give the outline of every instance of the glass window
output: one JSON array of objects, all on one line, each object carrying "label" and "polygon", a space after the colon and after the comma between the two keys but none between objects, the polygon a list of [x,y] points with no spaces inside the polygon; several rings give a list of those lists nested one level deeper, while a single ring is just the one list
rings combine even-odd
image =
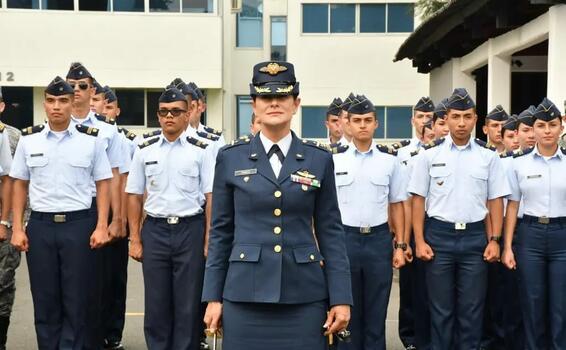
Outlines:
[{"label": "glass window", "polygon": [[306,138],[319,138],[323,139],[328,137],[327,130],[325,126],[326,115],[327,107],[302,107],[302,119],[301,137]]},{"label": "glass window", "polygon": [[119,125],[145,126],[144,116],[145,110],[145,94],[143,89],[116,89],[116,94],[121,112],[117,120]]},{"label": "glass window", "polygon": [[355,33],[355,4],[331,4],[330,7],[331,14],[330,15],[330,33]]},{"label": "glass window", "polygon": [[182,7],[183,12],[198,13],[212,13],[213,11],[213,0],[183,0],[182,4],[183,8]]},{"label": "glass window", "polygon": [[385,138],[385,127],[386,129],[385,120],[385,107],[381,106],[376,106],[375,108],[377,120],[378,122],[378,128],[375,130],[373,138],[381,139]]},{"label": "glass window", "polygon": [[412,128],[411,123],[412,111],[412,107],[387,107],[387,138],[396,139],[403,139],[412,137]]},{"label": "glass window", "polygon": [[29,87],[2,87],[3,100],[5,104],[5,109],[1,116],[2,122],[19,129],[34,125],[33,94],[33,88]]},{"label": "glass window", "polygon": [[180,0],[150,0],[150,11],[153,12],[180,12]]},{"label": "glass window", "polygon": [[237,96],[237,130],[238,136],[248,135],[250,132],[251,119],[253,111],[252,108],[252,101],[251,97],[247,96]]},{"label": "glass window", "polygon": [[79,10],[82,11],[110,11],[110,0],[85,1],[83,1],[85,0],[79,1]]},{"label": "glass window", "polygon": [[287,55],[287,17],[271,17],[271,60],[282,61],[286,61]]},{"label": "glass window", "polygon": [[7,0],[7,8],[28,9],[39,9],[39,0]]},{"label": "glass window", "polygon": [[55,10],[74,10],[74,1],[72,0],[42,0],[42,9]]},{"label": "glass window", "polygon": [[147,120],[146,124],[148,128],[155,127],[159,128],[160,126],[158,121],[157,112],[159,105],[159,101],[158,103],[159,98],[162,93],[161,91],[147,91],[146,107],[147,113]]},{"label": "glass window", "polygon": [[144,0],[113,0],[113,11],[118,12],[144,12]]},{"label": "glass window", "polygon": [[256,48],[263,47],[263,0],[242,0],[242,11],[237,16],[237,47],[254,47]]},{"label": "glass window", "polygon": [[328,33],[328,4],[303,4],[303,17],[302,21],[303,27],[303,33]]},{"label": "glass window", "polygon": [[386,4],[360,4],[360,33],[385,33]]},{"label": "glass window", "polygon": [[397,33],[401,33],[412,32],[414,28],[414,4],[410,3],[404,4],[388,4],[387,29],[388,32]]}]

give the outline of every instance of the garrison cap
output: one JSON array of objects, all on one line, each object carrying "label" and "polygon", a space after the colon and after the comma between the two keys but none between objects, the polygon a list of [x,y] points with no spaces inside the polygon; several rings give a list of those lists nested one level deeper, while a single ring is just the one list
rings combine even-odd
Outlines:
[{"label": "garrison cap", "polygon": [[194,92],[196,95],[198,100],[204,98],[204,95],[198,86],[193,82],[189,82],[188,85]]},{"label": "garrison cap", "polygon": [[253,69],[252,83],[250,85],[250,96],[278,96],[299,95],[299,84],[296,80],[293,64],[286,62],[269,61],[256,64]]},{"label": "garrison cap", "polygon": [[105,93],[105,88],[96,81],[93,81],[93,86],[95,89],[95,95]]},{"label": "garrison cap", "polygon": [[446,105],[448,102],[448,98],[445,98],[435,106],[433,117],[433,122],[440,118],[441,119],[445,119],[447,114],[447,109]]},{"label": "garrison cap", "polygon": [[115,101],[117,101],[117,97],[115,93],[109,86],[105,86],[104,88],[105,92],[105,98],[107,101],[107,103],[111,103]]},{"label": "garrison cap", "polygon": [[449,99],[446,105],[447,109],[453,109],[463,111],[471,108],[475,108],[475,103],[473,99],[469,95],[466,89],[462,88],[456,88],[453,92],[452,96]]},{"label": "garrison cap", "polygon": [[94,79],[93,77],[87,69],[79,62],[75,62],[73,63],[72,63],[70,68],[67,74],[66,79],[72,79],[76,80],[80,79],[89,78]]},{"label": "garrison cap", "polygon": [[534,114],[536,111],[536,107],[532,105],[518,115],[517,120],[518,118],[517,126],[522,123],[524,124],[532,127],[534,123],[534,117],[533,119]]},{"label": "garrison cap", "polygon": [[69,95],[74,95],[74,89],[64,80],[61,77],[57,76],[52,81],[47,87],[44,93],[56,96]]},{"label": "garrison cap", "polygon": [[342,112],[342,108],[341,107],[343,103],[343,101],[338,97],[339,98],[335,98],[329,106],[327,110],[327,115],[329,115],[340,116]]},{"label": "garrison cap", "polygon": [[492,111],[487,114],[486,119],[492,120],[495,121],[504,121],[508,119],[509,117],[508,113],[507,113],[501,105],[497,105]]},{"label": "garrison cap", "polygon": [[533,119],[539,119],[547,122],[557,118],[561,119],[561,112],[552,101],[545,97],[539,106],[538,106],[533,115]]},{"label": "garrison cap", "polygon": [[162,103],[169,103],[178,101],[182,101],[186,102],[186,99],[183,93],[178,89],[174,87],[168,87],[161,95],[159,98],[159,102]]},{"label": "garrison cap", "polygon": [[348,113],[356,114],[360,115],[365,114],[372,112],[375,112],[375,108],[372,102],[363,95],[358,95],[351,104],[349,110],[348,108]]},{"label": "garrison cap", "polygon": [[518,127],[518,117],[515,115],[511,115],[502,125],[502,129],[503,131],[506,130],[516,131]]},{"label": "garrison cap", "polygon": [[342,110],[347,111],[354,100],[355,100],[356,96],[351,92],[345,99],[343,102],[342,106]]},{"label": "garrison cap", "polygon": [[432,121],[429,121],[424,124],[423,125],[423,130],[426,129],[433,130],[433,125]]},{"label": "garrison cap", "polygon": [[185,84],[185,82],[180,78],[175,78],[170,84],[170,85],[177,86],[180,84]]},{"label": "garrison cap", "polygon": [[414,111],[419,111],[427,113],[429,112],[433,112],[435,108],[434,104],[430,97],[420,97],[422,98],[418,101],[414,107]]},{"label": "garrison cap", "polygon": [[[196,92],[196,91],[192,89],[189,85],[181,81],[176,84],[172,84],[176,81],[173,81],[171,85],[168,86],[171,87],[175,87],[179,90],[186,96],[190,96],[192,101],[193,100],[198,100],[199,96]],[[180,80],[179,78],[175,79],[175,80],[179,79]]]}]

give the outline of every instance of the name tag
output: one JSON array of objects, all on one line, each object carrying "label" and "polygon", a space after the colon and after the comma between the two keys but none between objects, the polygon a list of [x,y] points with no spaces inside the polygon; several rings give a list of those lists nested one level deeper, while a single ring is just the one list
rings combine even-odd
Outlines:
[{"label": "name tag", "polygon": [[149,161],[144,163],[146,164],[144,165],[151,165],[158,164],[158,161]]},{"label": "name tag", "polygon": [[234,176],[242,176],[253,175],[257,174],[257,169],[255,168],[250,169],[237,170],[234,172]]},{"label": "name tag", "polygon": [[444,167],[447,165],[444,163],[436,163],[431,165],[433,166],[431,167]]},{"label": "name tag", "polygon": [[540,178],[543,176],[539,174],[540,175],[531,175],[527,176],[527,179],[533,179]]},{"label": "name tag", "polygon": [[30,157],[40,157],[44,155],[43,153],[34,153],[36,154],[31,154]]},{"label": "name tag", "polygon": [[349,173],[347,172],[337,172],[336,175],[338,176],[342,175],[346,175]]}]

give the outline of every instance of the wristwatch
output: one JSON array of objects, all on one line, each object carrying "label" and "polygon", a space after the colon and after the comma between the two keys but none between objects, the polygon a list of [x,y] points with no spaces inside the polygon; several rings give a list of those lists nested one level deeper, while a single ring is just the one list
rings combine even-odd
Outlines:
[{"label": "wristwatch", "polygon": [[394,248],[397,249],[401,249],[402,251],[406,251],[408,246],[407,243],[399,243],[395,242],[394,244]]},{"label": "wristwatch", "polygon": [[4,220],[0,220],[0,225],[3,225],[7,227],[7,228],[11,228],[12,225],[11,225],[9,221]]},{"label": "wristwatch", "polygon": [[501,238],[501,236],[499,235],[492,235],[489,240],[490,241],[500,242]]}]

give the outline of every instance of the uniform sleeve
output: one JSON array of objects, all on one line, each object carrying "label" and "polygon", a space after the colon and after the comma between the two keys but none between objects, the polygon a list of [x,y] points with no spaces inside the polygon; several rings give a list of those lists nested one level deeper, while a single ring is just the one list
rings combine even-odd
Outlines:
[{"label": "uniform sleeve", "polygon": [[141,149],[137,148],[132,159],[126,186],[125,191],[127,193],[140,195],[145,193],[145,166],[142,151]]},{"label": "uniform sleeve", "polygon": [[212,191],[214,175],[214,163],[213,152],[208,151],[208,147],[203,153],[203,157],[200,166],[200,171],[199,173],[201,177],[201,183],[200,181],[201,188],[201,192],[204,194],[213,192]]},{"label": "uniform sleeve", "polygon": [[120,134],[115,126],[111,129],[112,131],[109,141],[108,147],[106,151],[111,168],[116,168],[121,166],[124,161],[124,153],[122,153],[122,143],[120,139]]},{"label": "uniform sleeve", "polygon": [[105,151],[104,150],[104,144],[97,138],[95,146],[95,155],[93,163],[93,174],[92,174],[94,181],[99,181],[112,178],[113,176],[112,171],[110,167],[109,161]]},{"label": "uniform sleeve", "polygon": [[425,154],[421,154],[415,158],[413,164],[410,166],[412,167],[411,172],[408,176],[409,177],[408,192],[411,194],[415,194],[423,197],[427,197],[428,195],[430,184],[430,179],[428,159]]},{"label": "uniform sleeve", "polygon": [[10,171],[11,166],[12,162],[12,157],[10,147],[10,142],[8,132],[6,128],[1,135],[0,150],[0,166],[2,169],[0,173],[1,176],[7,175]]},{"label": "uniform sleeve", "polygon": [[16,151],[14,155],[14,159],[12,163],[12,166],[9,173],[10,177],[17,179],[24,180],[30,180],[30,173],[26,163],[25,150],[25,139],[23,139],[17,144]]},{"label": "uniform sleeve", "polygon": [[516,201],[521,201],[522,195],[519,185],[518,175],[515,169],[516,161],[511,160],[509,165],[506,170],[506,174],[508,182],[510,189],[510,194],[508,197],[509,200]]},{"label": "uniform sleeve", "polygon": [[324,158],[320,161],[325,161],[325,168],[323,180],[315,200],[314,217],[314,226],[321,253],[325,259],[325,273],[328,285],[328,290],[330,306],[339,305],[353,305],[349,261],[346,253],[345,236],[341,221],[341,217],[338,205],[335,183],[334,165],[332,157],[329,153],[324,153]]},{"label": "uniform sleeve", "polygon": [[122,151],[121,152],[123,159],[122,163],[119,167],[119,173],[122,174],[128,173],[131,165],[131,144],[130,146],[131,141],[125,137],[124,133],[120,133],[121,147]]},{"label": "uniform sleeve", "polygon": [[508,177],[505,172],[501,159],[498,155],[494,153],[491,160],[489,167],[488,188],[488,200],[494,199],[507,196],[511,193],[508,181]]},{"label": "uniform sleeve", "polygon": [[400,164],[397,159],[395,159],[392,173],[390,182],[389,197],[389,203],[395,203],[402,202],[408,198],[408,194],[406,190],[406,184],[408,177],[406,173],[408,168]]}]

